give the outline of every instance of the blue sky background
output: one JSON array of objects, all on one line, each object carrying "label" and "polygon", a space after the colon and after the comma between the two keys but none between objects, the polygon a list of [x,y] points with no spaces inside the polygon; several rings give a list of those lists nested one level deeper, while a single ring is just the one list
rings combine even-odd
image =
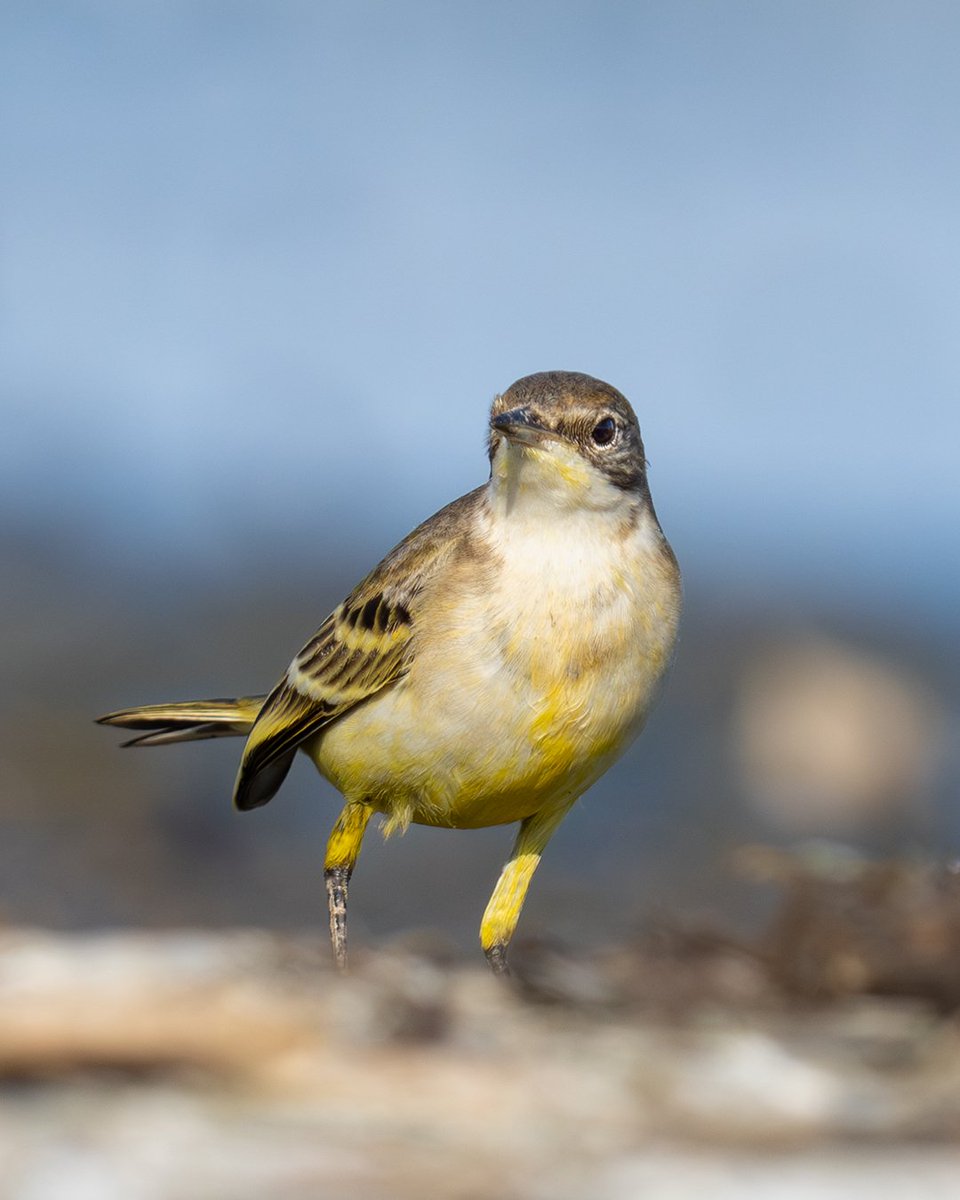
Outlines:
[{"label": "blue sky background", "polygon": [[712,575],[748,592],[782,589],[953,612],[960,573],[957,549],[960,350],[960,10],[954,4],[842,3],[222,3],[6,2],[0,15],[0,524],[34,531],[55,530],[102,559],[175,563],[212,576],[248,552],[250,538],[311,556],[384,551],[415,522],[483,478],[485,409],[493,393],[528,371],[559,367],[597,373],[626,391],[642,417],[658,510],[691,578]]}]

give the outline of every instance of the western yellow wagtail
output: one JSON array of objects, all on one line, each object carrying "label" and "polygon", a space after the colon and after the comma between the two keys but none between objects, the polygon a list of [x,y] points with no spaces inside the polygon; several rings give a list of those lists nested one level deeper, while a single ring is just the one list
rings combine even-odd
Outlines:
[{"label": "western yellow wagtail", "polygon": [[126,744],[144,746],[232,735],[247,737],[233,796],[239,810],[265,805],[281,785],[299,749],[346,798],[327,845],[324,867],[333,948],[338,965],[346,966],[346,891],[371,814],[383,813],[386,834],[415,823],[454,828],[476,828],[519,821],[519,832],[481,921],[480,942],[495,973],[506,972],[506,955],[530,882],[546,844],[575,800],[624,752],[642,728],[672,654],[681,605],[680,573],[652,506],[640,429],[630,404],[615,388],[583,373],[547,372],[524,377],[493,401],[489,427],[490,481],[444,508],[407,536],[328,617],[267,696],[143,706],[107,714],[101,722],[146,732]]}]

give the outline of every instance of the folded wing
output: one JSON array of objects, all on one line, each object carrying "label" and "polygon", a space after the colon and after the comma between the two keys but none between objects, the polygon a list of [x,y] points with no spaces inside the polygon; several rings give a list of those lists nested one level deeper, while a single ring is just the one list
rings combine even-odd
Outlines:
[{"label": "folded wing", "polygon": [[456,535],[463,508],[480,504],[482,488],[444,508],[408,536],[329,617],[292,662],[285,676],[267,697],[252,728],[243,755],[234,792],[235,807],[245,810],[264,804],[274,795],[289,769],[298,746],[362,702],[399,680],[409,668],[415,648],[417,604],[421,592],[436,578],[444,563],[464,548]]}]

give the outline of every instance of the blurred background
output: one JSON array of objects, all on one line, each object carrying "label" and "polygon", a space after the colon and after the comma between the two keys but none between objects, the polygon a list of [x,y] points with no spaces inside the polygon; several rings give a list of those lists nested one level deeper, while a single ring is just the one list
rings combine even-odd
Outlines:
[{"label": "blurred background", "polygon": [[[303,761],[270,807],[242,817],[229,807],[238,741],[121,753],[93,716],[132,703],[265,691],[332,606],[415,523],[484,479],[486,406],[519,375],[555,367],[595,373],[625,391],[641,416],[657,510],[685,571],[686,613],[674,674],[636,749],[582,801],[554,840],[532,892],[521,932],[584,944],[591,920],[611,942],[658,914],[702,916],[737,926],[763,919],[763,899],[730,869],[741,844],[827,839],[861,853],[953,859],[960,843],[958,807],[960,391],[960,12],[951,4],[804,3],[237,3],[6,2],[0,12],[0,709],[0,908],[7,922],[59,928],[253,924],[324,929],[321,854],[340,799]],[[459,833],[415,829],[385,846],[370,836],[351,894],[355,939],[369,943],[411,927],[432,926],[472,956],[480,914],[513,835],[506,829]]]}]

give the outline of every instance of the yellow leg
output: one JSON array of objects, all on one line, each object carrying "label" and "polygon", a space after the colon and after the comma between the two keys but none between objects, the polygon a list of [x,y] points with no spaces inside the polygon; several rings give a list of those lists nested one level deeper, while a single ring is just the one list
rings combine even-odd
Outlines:
[{"label": "yellow leg", "polygon": [[495,974],[508,974],[506,952],[518,922],[531,879],[539,863],[544,848],[566,813],[569,805],[558,809],[536,814],[525,819],[521,824],[509,859],[503,869],[483,916],[480,932],[482,948]]},{"label": "yellow leg", "polygon": [[343,809],[329,837],[324,863],[324,876],[328,900],[331,939],[337,967],[344,971],[347,963],[346,908],[349,881],[361,849],[364,834],[373,810],[363,803],[348,802]]}]

